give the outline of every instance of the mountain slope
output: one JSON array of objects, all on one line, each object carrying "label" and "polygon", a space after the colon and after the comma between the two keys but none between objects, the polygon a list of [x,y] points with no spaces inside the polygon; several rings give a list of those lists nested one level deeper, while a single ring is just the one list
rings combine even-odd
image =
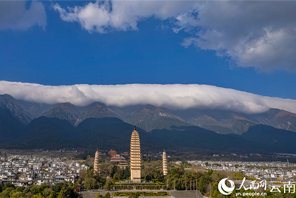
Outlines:
[{"label": "mountain slope", "polygon": [[272,126],[276,128],[292,131],[296,132],[296,114],[287,111],[276,109],[271,109],[266,112],[258,114],[249,114],[243,115],[254,122],[266,125],[268,125]]},{"label": "mountain slope", "polygon": [[296,142],[296,134],[295,132],[287,131],[282,129],[278,129],[270,126],[262,125],[255,125],[257,126],[250,127],[250,128],[247,132],[242,135],[243,138],[247,140],[251,140],[255,142],[257,142],[257,144],[263,144],[267,147],[269,148],[269,152],[273,151],[274,152],[288,152],[295,153],[296,147],[295,140]]},{"label": "mountain slope", "polygon": [[140,107],[136,110],[132,112],[126,117],[124,119],[125,122],[138,126],[148,132],[155,129],[171,129],[172,126],[190,126],[183,119],[161,108],[150,105],[145,105],[147,106],[142,106]]},{"label": "mountain slope", "polygon": [[19,104],[16,99],[15,100],[12,96],[5,94],[4,95],[0,95],[0,107],[6,109],[8,109],[11,114],[12,115],[21,121],[22,123],[27,124],[32,120],[32,116],[23,108]]},{"label": "mountain slope", "polygon": [[118,117],[118,116],[115,111],[114,111],[110,108],[103,104],[99,103],[94,103],[85,108],[85,110],[80,114],[79,118],[76,122],[75,125],[77,126],[86,119],[89,118],[96,118],[113,117]]},{"label": "mountain slope", "polygon": [[251,152],[259,149],[261,147],[250,141],[244,139],[239,136],[233,136],[219,134],[199,127],[193,126],[188,127],[175,127],[170,130],[165,129],[163,130],[153,130],[150,134],[154,137],[167,141],[168,143],[175,144],[183,148],[192,148],[205,149],[228,152],[230,151],[241,152],[249,151]]},{"label": "mountain slope", "polygon": [[33,102],[30,102],[22,100],[17,100],[17,101],[21,107],[25,109],[32,117],[34,119],[38,117],[42,116],[42,114],[49,110],[55,106],[57,105],[53,104],[49,104]]},{"label": "mountain slope", "polygon": [[25,130],[17,140],[19,142],[21,142],[24,148],[36,148],[53,149],[64,148],[74,146],[73,141],[74,131],[74,127],[67,121],[56,118],[40,117],[35,119],[27,126]]},{"label": "mountain slope", "polygon": [[55,117],[63,120],[67,120],[69,122],[74,125],[75,123],[78,119],[80,115],[80,113],[77,108],[77,107],[69,103],[62,103],[43,113],[43,116],[52,118]]},{"label": "mountain slope", "polygon": [[177,110],[172,112],[178,115],[184,119],[184,120],[193,125],[194,125],[223,134],[228,134],[230,133],[235,134],[239,134],[239,135],[247,131],[250,126],[253,126],[257,124],[240,114],[235,112],[224,110],[215,110],[187,109],[185,110]]},{"label": "mountain slope", "polygon": [[[130,140],[131,134],[134,128],[132,125],[128,124],[117,118],[107,117],[103,118],[91,118],[87,119],[77,126],[77,140],[78,140],[76,144],[80,146],[104,149],[112,149],[110,148],[117,149],[123,151],[128,151],[130,146]],[[139,133],[141,144],[141,148],[148,151],[159,149],[168,148],[169,146],[168,144],[157,139],[149,136],[146,132],[139,128],[136,129]]]},{"label": "mountain slope", "polygon": [[25,124],[24,124],[18,119],[12,115],[8,109],[5,109],[0,107],[0,142],[3,143],[8,143],[18,137],[19,137],[25,128]]}]

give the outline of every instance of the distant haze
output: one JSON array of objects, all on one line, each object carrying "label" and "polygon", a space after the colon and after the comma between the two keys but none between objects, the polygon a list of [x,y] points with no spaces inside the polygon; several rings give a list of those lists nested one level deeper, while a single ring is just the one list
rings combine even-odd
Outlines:
[{"label": "distant haze", "polygon": [[47,86],[38,84],[17,82],[0,81],[0,94],[9,94],[15,98],[27,101],[51,104],[69,102],[75,105],[81,106],[85,106],[95,102],[101,102],[107,105],[122,106],[146,104],[162,107],[169,107],[175,109],[200,108],[232,110],[232,111],[248,113],[258,113],[266,111],[270,108],[277,108],[296,113],[296,100],[262,96],[232,89],[221,88],[216,86],[192,84],[187,85],[181,84],[136,84],[114,85],[95,85],[81,84],[65,86],[66,85],[56,86]]}]

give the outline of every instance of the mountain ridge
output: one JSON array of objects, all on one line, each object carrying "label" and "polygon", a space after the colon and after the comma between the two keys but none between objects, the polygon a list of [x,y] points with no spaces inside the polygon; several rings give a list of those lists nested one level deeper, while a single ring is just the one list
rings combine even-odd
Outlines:
[{"label": "mountain ridge", "polygon": [[25,124],[29,124],[33,119],[41,116],[54,117],[64,119],[76,127],[87,118],[92,118],[115,117],[133,125],[137,125],[147,131],[151,131],[157,129],[170,129],[174,126],[198,126],[222,134],[236,134],[240,135],[246,132],[251,127],[260,124],[268,125],[277,128],[296,132],[296,114],[286,111],[278,109],[270,109],[267,111],[262,113],[250,114],[240,113],[226,110],[212,109],[196,109],[172,110],[165,108],[158,107],[150,105],[134,105],[123,107],[108,106],[102,103],[96,102],[84,107],[79,107],[69,103],[64,103],[52,105],[28,102],[14,99],[12,96],[5,94],[0,96],[0,107],[7,109],[11,112],[11,114]]}]

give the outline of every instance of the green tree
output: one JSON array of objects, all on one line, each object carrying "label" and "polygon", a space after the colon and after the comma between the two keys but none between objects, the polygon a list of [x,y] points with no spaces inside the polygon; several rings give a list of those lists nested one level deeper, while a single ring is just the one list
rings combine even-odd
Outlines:
[{"label": "green tree", "polygon": [[111,198],[111,196],[109,192],[105,194],[104,198]]},{"label": "green tree", "polygon": [[45,197],[41,195],[41,193],[40,193],[36,195],[34,195],[30,198],[43,198]]},{"label": "green tree", "polygon": [[130,169],[126,166],[123,172],[123,176],[122,179],[129,179],[130,175]]},{"label": "green tree", "polygon": [[246,176],[244,174],[239,172],[236,172],[233,174],[234,178],[234,179],[239,180],[244,180],[242,179]]},{"label": "green tree", "polygon": [[117,173],[117,165],[115,163],[113,167],[112,166],[111,175],[110,175],[113,179],[114,174]]},{"label": "green tree", "polygon": [[25,193],[25,194],[29,192],[30,192],[30,188],[28,187],[26,188],[24,188],[23,193]]},{"label": "green tree", "polygon": [[43,190],[43,194],[46,198],[47,197],[52,193],[52,189],[50,188],[46,188]]},{"label": "green tree", "polygon": [[71,189],[66,186],[64,186],[61,190],[58,196],[58,198],[72,198],[72,193]]},{"label": "green tree", "polygon": [[51,188],[56,192],[60,192],[62,188],[64,185],[63,183],[57,183]]},{"label": "green tree", "polygon": [[49,194],[48,198],[57,198],[58,197],[58,193],[54,191],[52,191],[50,195]]},{"label": "green tree", "polygon": [[84,187],[89,190],[92,189],[96,188],[97,187],[97,183],[95,179],[93,178],[86,178],[85,182],[84,183]]},{"label": "green tree", "polygon": [[15,192],[10,195],[10,198],[26,198],[26,195],[22,192],[18,192],[20,191],[16,192]]},{"label": "green tree", "polygon": [[104,184],[104,189],[107,190],[111,190],[111,188],[112,182],[109,180],[107,180],[105,186]]},{"label": "green tree", "polygon": [[104,196],[99,193],[97,194],[97,198],[104,198]]},{"label": "green tree", "polygon": [[6,188],[10,188],[15,189],[15,186],[11,183],[5,183],[3,189],[4,191]]},{"label": "green tree", "polygon": [[113,181],[119,181],[120,179],[120,177],[118,173],[115,173],[113,176]]},{"label": "green tree", "polygon": [[30,188],[30,193],[31,191],[34,195],[39,193],[39,187],[35,185],[32,185]]}]

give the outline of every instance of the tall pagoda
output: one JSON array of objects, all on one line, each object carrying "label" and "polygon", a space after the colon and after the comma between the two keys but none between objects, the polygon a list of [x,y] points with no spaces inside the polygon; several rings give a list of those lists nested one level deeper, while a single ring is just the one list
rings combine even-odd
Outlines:
[{"label": "tall pagoda", "polygon": [[94,165],[94,173],[97,174],[99,173],[99,153],[97,150],[95,154]]},{"label": "tall pagoda", "polygon": [[139,135],[136,129],[136,127],[134,127],[134,131],[133,131],[131,136],[130,153],[130,159],[131,177],[131,181],[135,182],[136,183],[141,183],[141,161],[140,140]]}]

